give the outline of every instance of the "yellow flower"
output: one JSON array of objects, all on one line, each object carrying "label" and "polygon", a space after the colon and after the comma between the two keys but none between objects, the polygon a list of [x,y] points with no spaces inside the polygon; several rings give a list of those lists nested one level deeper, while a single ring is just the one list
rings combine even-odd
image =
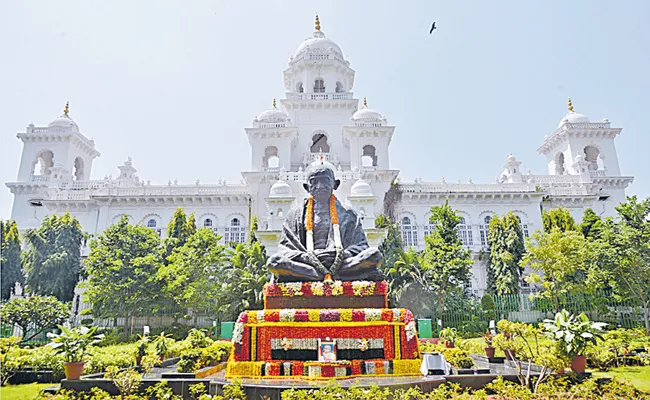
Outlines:
[{"label": "yellow flower", "polygon": [[310,322],[319,322],[320,320],[320,310],[318,309],[310,309],[308,312],[308,318]]},{"label": "yellow flower", "polygon": [[332,296],[339,296],[343,294],[342,282],[340,281],[335,281],[332,285]]},{"label": "yellow flower", "polygon": [[343,322],[348,322],[352,321],[352,309],[340,309],[340,320]]},{"label": "yellow flower", "polygon": [[256,324],[257,322],[257,311],[248,311],[248,323],[251,324]]},{"label": "yellow flower", "polygon": [[316,282],[312,284],[312,292],[313,296],[323,296],[324,294],[324,286],[322,282]]}]

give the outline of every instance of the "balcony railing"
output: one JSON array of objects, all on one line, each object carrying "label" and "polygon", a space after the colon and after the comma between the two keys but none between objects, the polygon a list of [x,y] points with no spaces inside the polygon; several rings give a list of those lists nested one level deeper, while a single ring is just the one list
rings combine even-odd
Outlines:
[{"label": "balcony railing", "polygon": [[290,100],[349,100],[353,99],[353,93],[346,92],[344,93],[286,93],[286,98]]}]

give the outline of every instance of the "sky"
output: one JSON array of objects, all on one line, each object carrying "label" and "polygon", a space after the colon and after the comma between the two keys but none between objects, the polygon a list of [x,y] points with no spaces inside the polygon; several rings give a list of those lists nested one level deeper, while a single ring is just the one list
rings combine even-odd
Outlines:
[{"label": "sky", "polygon": [[[523,162],[523,169],[547,174],[546,158],[536,152],[545,135],[551,135],[566,112],[567,96],[572,98],[575,110],[598,122],[607,117],[614,127],[624,128],[616,143],[622,174],[636,176],[627,193],[650,197],[650,1],[411,1],[212,1],[117,0],[13,1],[0,4],[0,183],[16,180],[23,143],[15,136],[31,123],[42,127],[61,114],[66,101],[70,101],[70,116],[79,124],[82,134],[94,139],[101,156],[93,163],[92,180],[118,173],[117,169],[130,155],[141,179],[163,184],[175,179],[182,183],[227,181],[233,183],[241,181],[240,172],[250,168],[250,148],[243,128],[250,126],[254,117],[271,106],[272,99],[285,97],[282,75],[291,54],[314,31],[314,13],[319,13],[323,33],[338,43],[357,74],[353,91],[357,98],[367,97],[370,107],[381,112],[396,129],[390,149],[391,168],[400,169],[401,180],[413,179],[454,181],[495,182],[510,152]],[[0,219],[9,218],[13,196],[3,184],[0,188]],[[428,30],[434,20],[438,29],[430,36]]]}]

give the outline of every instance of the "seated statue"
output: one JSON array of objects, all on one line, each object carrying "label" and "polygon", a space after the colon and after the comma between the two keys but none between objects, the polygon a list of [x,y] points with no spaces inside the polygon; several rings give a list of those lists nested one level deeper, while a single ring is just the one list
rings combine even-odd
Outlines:
[{"label": "seated statue", "polygon": [[327,279],[332,279],[345,281],[364,280],[378,281],[383,279],[383,275],[378,269],[382,260],[382,256],[378,249],[369,247],[362,225],[361,220],[355,211],[344,207],[332,192],[339,187],[340,181],[335,179],[334,171],[321,162],[312,167],[308,173],[307,182],[304,186],[310,195],[308,199],[299,202],[287,215],[277,253],[268,259],[267,266],[279,282],[304,281],[321,281]]}]

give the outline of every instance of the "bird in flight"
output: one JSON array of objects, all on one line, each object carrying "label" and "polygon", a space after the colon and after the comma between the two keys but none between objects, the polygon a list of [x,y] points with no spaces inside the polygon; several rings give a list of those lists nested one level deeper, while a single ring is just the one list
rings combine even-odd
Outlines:
[{"label": "bird in flight", "polygon": [[437,24],[434,21],[432,25],[429,33],[431,34],[435,29],[437,29],[435,25]]}]

